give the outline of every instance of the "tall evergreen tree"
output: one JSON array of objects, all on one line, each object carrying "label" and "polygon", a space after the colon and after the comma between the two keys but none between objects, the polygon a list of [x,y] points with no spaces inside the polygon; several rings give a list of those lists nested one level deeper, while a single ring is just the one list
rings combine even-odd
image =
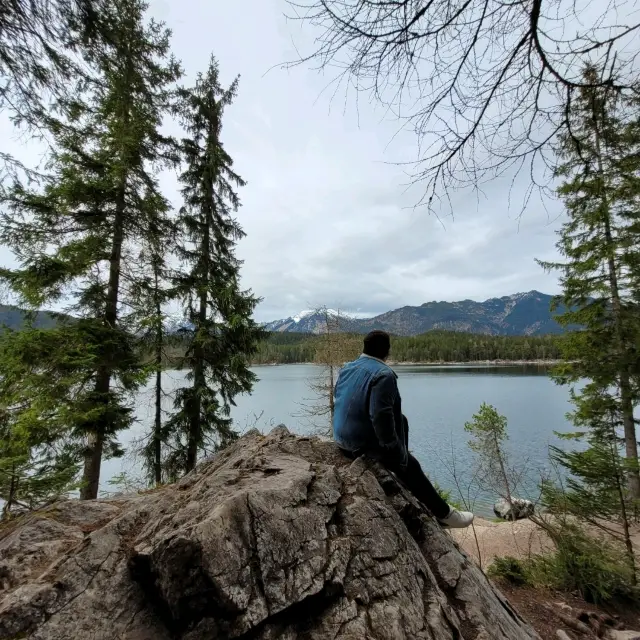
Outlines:
[{"label": "tall evergreen tree", "polygon": [[179,252],[184,268],[176,280],[176,290],[183,299],[193,329],[186,354],[189,385],[176,390],[175,412],[168,426],[174,438],[171,466],[173,475],[194,469],[199,451],[222,447],[235,437],[230,417],[230,409],[239,393],[251,391],[255,376],[248,367],[248,360],[265,334],[251,318],[258,299],[249,291],[241,290],[239,281],[241,263],[235,255],[236,242],[245,234],[233,214],[241,204],[234,189],[246,183],[233,169],[233,161],[221,142],[222,118],[226,107],[232,102],[237,90],[237,79],[226,90],[220,85],[218,63],[212,58],[208,70],[199,76],[195,86],[180,92],[182,118],[188,137],[183,140],[183,157],[186,167],[180,178],[184,203],[178,221],[183,236]]},{"label": "tall evergreen tree", "polygon": [[145,435],[141,452],[149,480],[157,485],[163,482],[163,446],[167,438],[165,427],[164,412],[162,407],[164,394],[162,373],[167,356],[166,349],[180,339],[175,336],[169,336],[166,329],[166,305],[174,296],[171,281],[172,273],[168,262],[175,248],[175,224],[168,216],[168,203],[161,197],[153,208],[158,215],[150,220],[138,261],[140,271],[136,285],[137,312],[139,316],[140,340],[139,348],[143,356],[150,356],[149,368],[154,378],[154,414],[151,432]]},{"label": "tall evergreen tree", "polygon": [[65,118],[46,122],[57,143],[50,161],[51,174],[43,191],[35,193],[17,183],[4,200],[8,207],[0,240],[14,249],[21,267],[0,273],[27,305],[35,307],[71,296],[70,310],[82,319],[71,326],[81,333],[93,358],[86,366],[81,410],[69,423],[85,442],[82,499],[97,497],[102,457],[122,453],[115,438],[117,432],[129,426],[133,418],[129,396],[146,377],[136,350],[135,325],[131,293],[135,291],[136,271],[132,269],[138,241],[149,233],[150,222],[158,217],[158,207],[167,208],[157,186],[154,167],[164,158],[167,141],[158,133],[173,84],[181,72],[176,62],[169,58],[169,32],[155,22],[144,24],[145,3],[140,0],[107,0],[100,17],[102,37],[84,50],[85,61],[97,74],[87,93],[62,101],[59,106]]},{"label": "tall evergreen tree", "polygon": [[[596,454],[611,450],[614,440],[611,430],[620,431],[626,459],[623,465],[631,498],[640,499],[640,480],[634,408],[640,398],[638,383],[640,370],[638,353],[640,286],[640,123],[637,104],[623,98],[605,86],[597,86],[599,79],[597,68],[587,68],[584,75],[585,85],[571,109],[571,130],[562,140],[558,175],[564,180],[558,191],[567,209],[568,221],[562,226],[558,248],[567,261],[556,263],[541,263],[545,268],[560,269],[563,292],[560,298],[566,310],[557,320],[564,326],[578,325],[584,329],[570,332],[561,344],[564,363],[554,372],[557,382],[572,385],[585,378],[590,381],[584,390],[572,396],[578,407],[573,420],[582,427],[588,426],[589,430],[582,433],[589,441],[589,451],[584,454],[582,472],[577,462],[579,457],[561,459],[585,480],[591,473],[588,468]],[[620,466],[612,457],[612,470]]]}]

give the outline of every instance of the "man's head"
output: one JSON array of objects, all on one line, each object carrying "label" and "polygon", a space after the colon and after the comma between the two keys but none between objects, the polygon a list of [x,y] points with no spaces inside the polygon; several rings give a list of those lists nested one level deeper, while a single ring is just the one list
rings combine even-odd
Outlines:
[{"label": "man's head", "polygon": [[364,339],[364,344],[363,353],[366,355],[377,358],[381,360],[386,360],[390,352],[390,337],[388,333],[380,330],[374,330],[367,334]]}]

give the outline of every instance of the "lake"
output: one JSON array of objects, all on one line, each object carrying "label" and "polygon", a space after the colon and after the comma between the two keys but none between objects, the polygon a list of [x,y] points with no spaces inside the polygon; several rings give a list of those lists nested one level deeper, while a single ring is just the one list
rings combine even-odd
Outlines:
[{"label": "lake", "polygon": [[[484,401],[493,405],[508,418],[509,443],[507,448],[514,466],[530,469],[517,494],[535,498],[541,469],[548,467],[548,446],[561,444],[553,432],[571,430],[565,416],[570,407],[568,389],[553,384],[542,367],[465,365],[431,366],[398,365],[393,367],[398,374],[404,412],[410,424],[410,448],[432,480],[457,496],[458,490],[452,471],[454,467],[463,493],[474,505],[474,511],[480,515],[489,515],[496,496],[480,489],[472,480],[473,456],[467,445],[468,437],[463,427]],[[259,379],[252,394],[239,397],[232,413],[237,429],[242,432],[254,427],[265,432],[282,423],[295,433],[306,434],[313,432],[313,427],[302,414],[302,406],[314,396],[307,383],[321,372],[311,364],[254,367]],[[151,383],[136,399],[137,426],[120,436],[125,446],[144,433],[153,420],[153,389]],[[114,487],[107,482],[122,470],[134,476],[140,475],[139,464],[130,457],[103,461],[101,491],[113,491]],[[183,372],[169,371],[164,374],[166,392],[165,409],[171,408],[171,391],[183,384]]]}]

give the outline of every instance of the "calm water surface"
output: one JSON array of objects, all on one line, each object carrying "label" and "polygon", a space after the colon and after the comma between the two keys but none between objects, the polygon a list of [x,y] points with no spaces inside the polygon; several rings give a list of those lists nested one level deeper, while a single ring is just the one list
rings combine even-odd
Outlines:
[{"label": "calm water surface", "polygon": [[[571,427],[564,416],[571,407],[567,388],[557,386],[549,380],[544,369],[536,367],[446,366],[424,366],[401,365],[393,367],[398,374],[404,412],[410,423],[410,447],[432,479],[457,494],[458,490],[452,471],[454,467],[465,498],[473,500],[476,513],[488,515],[495,496],[481,490],[472,480],[473,456],[467,445],[468,437],[463,426],[484,402],[492,404],[507,417],[509,437],[508,447],[513,463],[530,469],[519,493],[534,498],[540,469],[548,467],[548,448],[550,444],[561,444],[553,431],[567,431]],[[314,365],[256,366],[259,379],[251,395],[240,396],[232,415],[239,431],[245,431],[255,426],[265,433],[281,422],[296,433],[311,433],[313,429],[308,420],[301,416],[303,404],[313,396],[307,382],[320,372]],[[151,423],[153,414],[153,390],[150,384],[137,398],[136,407],[138,425],[120,436],[125,446],[143,435]],[[114,490],[107,480],[123,471],[140,476],[140,467],[136,460],[128,457],[103,462],[102,491]],[[183,372],[170,371],[165,374],[166,410],[171,408],[171,391],[183,384]]]}]

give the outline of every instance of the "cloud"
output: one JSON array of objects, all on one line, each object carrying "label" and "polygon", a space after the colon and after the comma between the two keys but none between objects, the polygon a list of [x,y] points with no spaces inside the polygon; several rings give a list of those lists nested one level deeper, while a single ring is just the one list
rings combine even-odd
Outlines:
[{"label": "cloud", "polygon": [[[452,193],[451,212],[444,207],[440,219],[412,207],[420,196],[420,185],[406,189],[406,170],[394,163],[414,160],[417,150],[416,139],[379,109],[352,95],[345,103],[344,93],[325,90],[329,78],[307,68],[286,71],[276,66],[295,55],[294,43],[300,44],[313,35],[284,19],[285,0],[245,0],[238,2],[151,0],[150,11],[155,18],[165,21],[173,31],[173,50],[184,66],[189,84],[207,65],[211,52],[218,58],[224,83],[240,74],[239,95],[224,117],[223,138],[238,171],[249,183],[240,193],[243,205],[237,216],[248,236],[237,247],[243,261],[242,283],[264,299],[255,314],[261,321],[284,317],[321,304],[371,314],[431,300],[480,299],[534,289],[552,293],[557,292],[557,276],[545,274],[533,259],[555,257],[555,232],[561,207],[552,202],[550,213],[536,204],[519,219],[509,206],[509,196],[516,202],[527,185],[511,186],[508,180],[495,182],[480,196],[469,193]],[[166,175],[161,182],[173,202],[180,203],[175,179]],[[7,123],[0,122],[0,133],[7,134]],[[9,255],[4,250],[0,259],[5,262]],[[30,157],[37,162],[37,150]]]}]

